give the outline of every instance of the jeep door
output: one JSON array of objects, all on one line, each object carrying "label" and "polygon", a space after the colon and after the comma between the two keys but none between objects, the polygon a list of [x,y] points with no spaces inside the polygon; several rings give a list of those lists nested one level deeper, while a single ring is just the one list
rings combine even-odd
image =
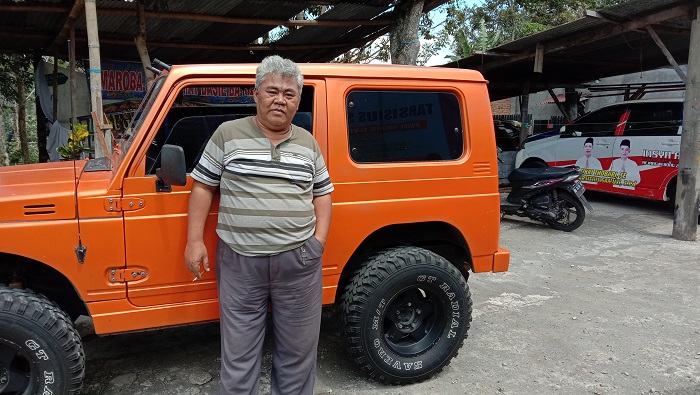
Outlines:
[{"label": "jeep door", "polygon": [[[135,211],[128,211],[124,213],[126,254],[127,266],[137,266],[146,268],[147,276],[145,280],[127,284],[128,301],[137,306],[150,306],[183,303],[205,303],[207,307],[201,310],[206,312],[196,319],[216,319],[218,315],[215,273],[215,249],[217,238],[215,231],[218,212],[218,193],[214,199],[205,230],[205,240],[209,253],[211,271],[203,274],[201,280],[193,281],[194,275],[188,271],[184,263],[184,250],[186,243],[188,202],[193,181],[189,175],[214,130],[223,122],[255,113],[252,96],[253,79],[192,79],[173,85],[159,116],[149,130],[150,137],[146,144],[142,144],[140,153],[124,181],[123,194],[125,198],[142,199],[145,208]],[[158,187],[156,171],[160,166],[160,150],[165,143],[183,147],[188,175],[186,186]]]},{"label": "jeep door", "polygon": [[[205,308],[197,308],[197,317],[182,317],[186,321],[191,321],[218,318],[217,295],[215,273],[215,254],[218,237],[215,231],[218,214],[218,194],[216,192],[205,230],[205,242],[209,252],[210,272],[204,273],[201,280],[193,281],[194,275],[188,271],[184,263],[184,250],[186,243],[188,202],[193,181],[189,173],[195,166],[211,135],[221,123],[255,114],[255,106],[252,96],[254,78],[250,78],[200,79],[191,78],[175,86],[168,99],[167,108],[153,126],[151,141],[142,147],[141,158],[124,182],[124,197],[140,198],[144,203],[144,209],[125,212],[125,237],[127,266],[135,265],[147,268],[147,279],[127,285],[127,294],[131,303],[138,306],[150,306],[174,304],[198,304]],[[159,151],[164,144],[180,145],[185,152],[187,172],[187,184],[183,186],[171,186],[172,191],[158,191],[156,169],[160,166]],[[314,121],[310,107],[314,102],[314,89],[305,87],[298,115],[293,122],[310,130]]]}]

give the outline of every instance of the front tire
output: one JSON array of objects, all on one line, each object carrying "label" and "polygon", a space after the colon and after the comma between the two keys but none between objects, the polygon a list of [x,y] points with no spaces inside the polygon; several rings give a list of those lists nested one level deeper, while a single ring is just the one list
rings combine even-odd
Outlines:
[{"label": "front tire", "polygon": [[84,376],[84,353],[80,338],[67,315],[60,309],[44,297],[26,289],[6,287],[0,284],[0,393],[15,395],[52,394],[78,394],[82,388]]},{"label": "front tire", "polygon": [[580,227],[585,219],[585,210],[579,199],[567,192],[559,192],[556,200],[554,203],[557,219],[552,221],[547,222],[549,226],[555,229],[567,232],[570,232]]},{"label": "front tire", "polygon": [[406,384],[425,380],[440,372],[457,354],[465,338],[471,322],[472,302],[468,286],[462,274],[446,259],[430,251],[415,247],[400,247],[383,251],[366,262],[347,287],[343,298],[342,309],[344,332],[349,353],[358,364],[370,377],[392,384]]}]

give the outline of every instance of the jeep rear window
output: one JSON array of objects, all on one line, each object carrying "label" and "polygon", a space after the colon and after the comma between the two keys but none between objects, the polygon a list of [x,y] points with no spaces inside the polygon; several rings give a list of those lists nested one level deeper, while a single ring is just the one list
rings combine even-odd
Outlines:
[{"label": "jeep rear window", "polygon": [[365,91],[352,91],[348,96],[346,103],[349,142],[351,158],[358,163],[442,161],[459,159],[463,152],[463,128],[459,101],[455,94],[444,92],[409,91]]}]

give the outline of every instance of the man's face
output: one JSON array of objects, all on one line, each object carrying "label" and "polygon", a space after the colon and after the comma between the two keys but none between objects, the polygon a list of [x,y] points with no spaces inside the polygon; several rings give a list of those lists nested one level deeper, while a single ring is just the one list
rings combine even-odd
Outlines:
[{"label": "man's face", "polygon": [[586,157],[590,157],[592,153],[593,146],[592,143],[588,143],[584,144],[584,152]]},{"label": "man's face", "polygon": [[630,147],[625,145],[621,145],[620,148],[620,152],[621,158],[626,159],[630,153]]},{"label": "man's face", "polygon": [[254,99],[256,103],[258,120],[267,128],[274,130],[281,130],[286,129],[291,122],[299,106],[300,98],[300,94],[296,80],[292,77],[285,77],[275,74],[267,74],[259,89],[254,91]]}]

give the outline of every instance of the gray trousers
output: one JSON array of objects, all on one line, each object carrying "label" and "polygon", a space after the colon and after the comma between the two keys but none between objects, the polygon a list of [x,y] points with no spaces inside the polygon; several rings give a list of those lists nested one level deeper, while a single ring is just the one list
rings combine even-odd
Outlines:
[{"label": "gray trousers", "polygon": [[216,269],[220,309],[221,351],[220,394],[258,394],[268,305],[272,304],[273,343],[272,354],[271,395],[312,394],[315,380],[317,349],[320,329],[322,298],[322,282],[321,259],[323,248],[319,241],[312,237],[300,247],[274,256],[260,257],[249,257],[238,254],[220,240],[217,246]]}]

